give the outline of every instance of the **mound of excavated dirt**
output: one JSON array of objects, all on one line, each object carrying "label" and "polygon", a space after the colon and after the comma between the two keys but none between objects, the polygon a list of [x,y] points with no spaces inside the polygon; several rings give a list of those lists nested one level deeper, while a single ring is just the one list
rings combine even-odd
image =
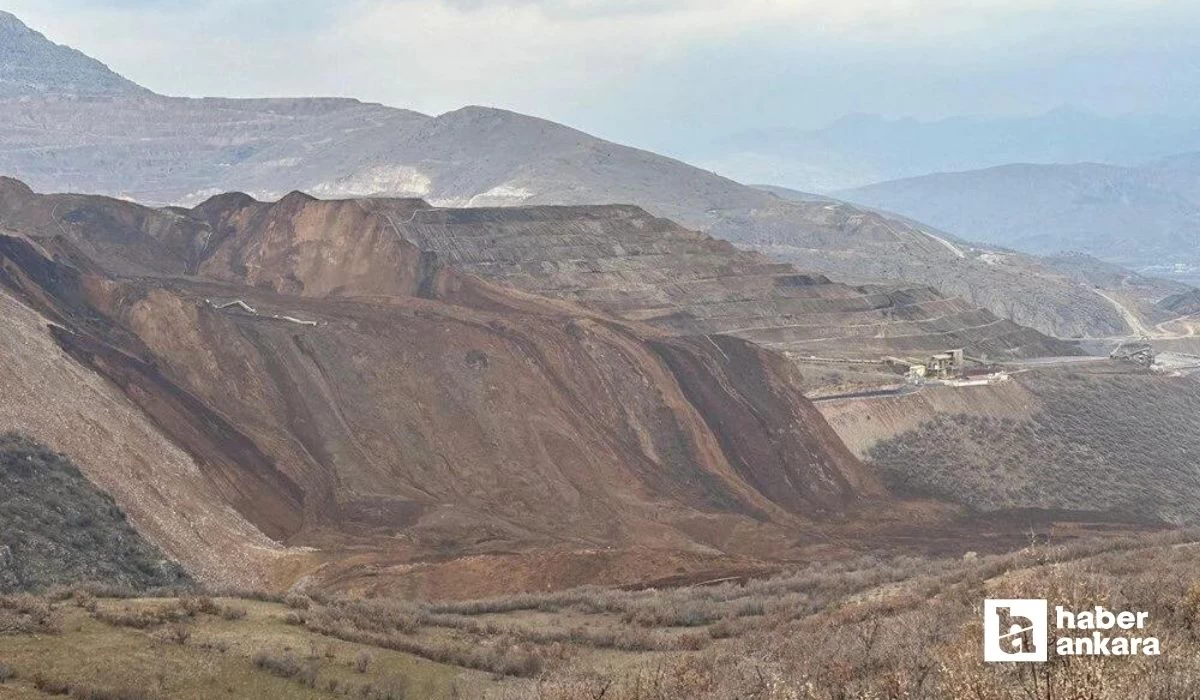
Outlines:
[{"label": "mound of excavated dirt", "polygon": [[[131,481],[116,455],[91,454],[85,428],[97,421],[119,443],[128,440],[114,421],[80,414],[95,387],[63,385],[55,402],[31,385],[3,394],[9,408],[39,415],[38,434],[80,431],[78,441],[58,435],[56,447],[77,456],[86,475],[109,491],[150,538],[208,582],[232,582],[247,570],[261,583],[285,585],[300,578],[345,589],[411,587],[440,579],[427,562],[526,553],[500,562],[538,568],[536,552],[575,552],[538,575],[512,576],[497,587],[580,584],[603,560],[613,582],[758,568],[764,560],[798,555],[826,541],[827,530],[849,521],[865,532],[906,516],[801,394],[798,374],[784,358],[736,337],[688,337],[497,286],[462,273],[397,235],[388,222],[355,202],[321,202],[298,194],[265,206],[234,196],[212,200],[193,212],[152,210],[98,197],[40,197],[10,182],[0,193],[8,235],[0,236],[0,283],[15,300],[54,325],[40,330],[44,353],[83,375],[105,377],[115,401],[187,454],[174,469],[141,468]],[[212,559],[236,554],[242,563],[237,572],[212,565]],[[27,362],[23,345],[0,347]],[[153,459],[152,449],[137,447],[137,460]],[[617,574],[613,561],[637,566]]]},{"label": "mound of excavated dirt", "polygon": [[578,302],[624,318],[646,322],[674,334],[728,333],[762,345],[803,355],[877,358],[891,354],[926,354],[963,346],[969,354],[993,358],[1076,354],[1075,347],[998,317],[959,298],[946,297],[929,287],[840,284],[732,246],[630,206],[431,209],[419,201],[371,199],[361,204],[383,215],[397,233],[457,267],[519,289]]}]

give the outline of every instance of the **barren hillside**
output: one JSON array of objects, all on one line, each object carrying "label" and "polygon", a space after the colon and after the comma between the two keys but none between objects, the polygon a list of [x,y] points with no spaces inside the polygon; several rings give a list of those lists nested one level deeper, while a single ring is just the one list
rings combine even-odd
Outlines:
[{"label": "barren hillside", "polygon": [[[230,572],[203,565],[208,547],[175,534],[190,519],[146,498],[145,488],[179,492],[171,499],[217,510],[203,517],[224,529],[261,581],[288,582],[303,574],[348,587],[369,576],[373,587],[439,585],[439,567],[415,562],[466,557],[445,567],[489,567],[498,557],[515,573],[499,587],[558,586],[596,578],[616,583],[672,573],[752,566],[818,545],[820,532],[852,519],[860,529],[881,526],[904,510],[845,448],[800,391],[796,370],[780,356],[732,336],[687,337],[482,282],[396,235],[388,222],[354,201],[324,202],[297,194],[268,205],[229,195],[194,210],[152,210],[105,198],[38,195],[9,180],[0,191],[5,230],[0,245],[5,296],[36,321],[24,331],[34,343],[6,347],[6,362],[36,363],[51,355],[88,381],[53,385],[21,383],[3,397],[10,410],[42,417],[24,428],[34,437],[49,436],[97,483],[103,485],[152,539],[206,581],[234,581]],[[155,470],[138,479],[122,478],[120,458],[71,439],[98,376],[112,397],[187,464],[186,476]],[[123,444],[130,426],[95,418]]]},{"label": "barren hillside", "polygon": [[673,334],[692,335],[719,333],[734,335],[771,348],[804,355],[877,358],[888,353],[929,353],[952,347],[968,347],[972,354],[1002,357],[1075,354],[1075,347],[994,316],[959,299],[944,297],[932,289],[909,285],[848,286],[738,248],[629,206],[433,209],[420,202],[372,199],[362,205],[382,213],[397,232],[454,266],[519,289],[578,302],[628,319],[646,322]]},{"label": "barren hillside", "polygon": [[51,94],[63,96],[150,96],[150,92],[115,73],[102,63],[68,47],[52,43],[41,34],[31,29],[10,13],[0,10],[0,99],[21,98]]}]

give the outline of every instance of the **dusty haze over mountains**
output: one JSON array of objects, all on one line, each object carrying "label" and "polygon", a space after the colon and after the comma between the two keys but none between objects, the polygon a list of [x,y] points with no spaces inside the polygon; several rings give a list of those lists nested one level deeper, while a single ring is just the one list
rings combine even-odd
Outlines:
[{"label": "dusty haze over mountains", "polygon": [[1200,150],[1200,124],[1191,116],[1138,115],[1102,116],[1078,108],[1061,107],[1037,116],[996,118],[961,116],[935,120],[889,119],[874,115],[850,115],[818,129],[777,128],[746,131],[715,142],[695,155],[702,164],[746,182],[761,182],[826,193],[938,172],[972,170],[1014,163],[1103,163],[1131,167],[1183,152]]},{"label": "dusty haze over mountains", "polygon": [[[3,7],[51,36],[115,66],[120,73],[162,94],[196,96],[346,96],[437,114],[468,104],[482,104],[545,117],[609,139],[695,161],[707,145],[756,130],[817,130],[851,113],[932,121],[968,114],[990,119],[1039,115],[1065,106],[1105,116],[1164,114],[1174,119],[1197,116],[1200,87],[1194,38],[1200,19],[1196,4],[1177,0],[1053,0],[877,2],[873,0],[655,0],[351,0],[333,3],[316,0],[172,0],[9,0]],[[775,182],[803,189],[804,182]]]},{"label": "dusty haze over mountains", "polygon": [[[1130,332],[1126,309],[1032,258],[975,244],[954,243],[930,228],[846,206],[780,197],[656,154],[621,146],[545,120],[492,108],[468,107],[436,116],[344,99],[266,99],[250,100],[169,98],[130,87],[128,82],[69,48],[57,46],[9,18],[10,31],[20,37],[8,63],[13,74],[35,75],[44,66],[54,67],[37,81],[23,81],[24,96],[0,102],[0,167],[43,192],[68,190],[108,194],[154,204],[194,204],[220,191],[237,190],[272,199],[298,188],[319,196],[412,196],[443,206],[489,206],[632,203],[688,226],[761,250],[806,269],[851,282],[910,281],[930,286],[1021,324],[1062,337],[1119,336]],[[93,93],[79,95],[75,85],[98,70],[105,76]],[[1130,307],[1151,303],[1179,289],[1139,292]]]},{"label": "dusty haze over mountains", "polygon": [[1090,163],[1067,165],[1016,164],[965,172],[937,174],[871,185],[839,194],[849,200],[909,215],[953,232],[987,242],[1042,254],[1076,250],[1147,272],[1193,281],[1200,278],[1200,153],[1186,153],[1131,167]]}]

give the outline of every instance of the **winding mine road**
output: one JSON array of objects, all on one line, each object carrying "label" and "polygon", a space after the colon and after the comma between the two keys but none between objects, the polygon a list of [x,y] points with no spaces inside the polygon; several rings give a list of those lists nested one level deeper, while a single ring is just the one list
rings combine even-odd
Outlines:
[{"label": "winding mine road", "polygon": [[907,384],[902,386],[843,393],[837,394],[808,397],[812,403],[818,403],[837,400],[871,399],[888,397],[903,396],[921,391],[922,386]]},{"label": "winding mine road", "polygon": [[1149,337],[1156,333],[1145,325],[1137,315],[1117,299],[1112,296],[1097,288],[1091,287],[1092,291],[1106,300],[1116,308],[1128,325],[1136,335]]}]

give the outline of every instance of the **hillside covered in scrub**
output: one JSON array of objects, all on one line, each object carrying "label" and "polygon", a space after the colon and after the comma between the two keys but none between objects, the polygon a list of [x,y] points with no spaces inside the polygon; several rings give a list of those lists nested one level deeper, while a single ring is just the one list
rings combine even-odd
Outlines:
[{"label": "hillside covered in scrub", "polygon": [[[1002,392],[976,394],[973,406],[928,413],[919,424],[877,442],[865,454],[891,488],[902,493],[918,493],[958,502],[980,511],[1032,508],[1051,511],[1104,514],[1126,520],[1192,524],[1200,522],[1200,473],[1194,457],[1200,450],[1200,393],[1195,378],[1082,371],[1051,370],[1024,375]],[[1006,410],[1007,405],[1020,405],[1020,410]],[[1007,403],[994,396],[1017,399]]]},{"label": "hillside covered in scrub", "polygon": [[[0,596],[0,697],[38,698],[55,695],[94,700],[199,700],[227,698],[410,700],[845,700],[849,698],[974,698],[978,700],[1081,698],[1104,700],[1195,698],[1200,677],[1200,589],[1195,530],[1050,543],[1039,539],[1017,552],[971,556],[860,555],[833,562],[797,563],[770,577],[697,586],[635,590],[595,587],[452,602],[226,592],[216,597],[124,598],[78,590],[51,596]],[[1080,657],[1049,664],[986,664],[979,661],[980,601],[984,597],[1049,597],[1075,610],[1112,598],[1149,614],[1149,630],[1168,652],[1159,657]]]},{"label": "hillside covered in scrub", "polygon": [[136,532],[112,498],[89,482],[70,460],[19,434],[0,434],[0,593],[44,589],[51,586],[88,582],[138,589],[186,584],[189,580],[182,570]]}]

